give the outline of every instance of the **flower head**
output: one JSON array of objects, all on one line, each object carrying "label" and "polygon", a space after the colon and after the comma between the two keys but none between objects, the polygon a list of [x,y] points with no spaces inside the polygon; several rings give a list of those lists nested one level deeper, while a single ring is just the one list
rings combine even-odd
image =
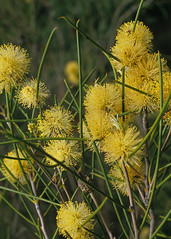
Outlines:
[{"label": "flower head", "polygon": [[[70,201],[62,205],[60,209],[58,210],[57,215],[57,225],[59,229],[60,235],[61,233],[64,237],[68,238],[72,237],[74,239],[90,239],[94,238],[92,234],[87,230],[92,231],[94,227],[93,223],[94,221],[95,220],[91,219],[82,227],[81,226],[85,221],[91,214],[91,212],[87,205],[83,202],[83,203],[74,202]],[[86,227],[88,230],[85,229]],[[69,233],[70,237],[68,235]]]},{"label": "flower head", "polygon": [[[119,166],[120,165],[114,165],[113,167],[112,165],[109,175],[114,178],[113,179],[111,182],[115,189],[117,188],[122,194],[128,196],[127,184],[125,179],[124,174],[122,170]],[[134,167],[131,167],[127,165],[126,168],[129,180],[130,185],[133,190],[137,189],[136,188],[136,184],[141,184],[143,183],[144,173],[144,167],[141,161],[139,161],[137,165],[134,165]]]},{"label": "flower head", "polygon": [[111,59],[112,63],[117,70],[121,70],[123,66],[127,67],[126,66],[130,67],[136,65],[139,60],[151,49],[152,45],[151,40],[152,42],[153,36],[148,27],[143,24],[143,22],[137,22],[136,27],[134,32],[133,33],[134,22],[130,22],[124,23],[117,32],[116,41],[115,45],[111,48],[111,53],[115,56],[121,61],[119,63],[118,61]]},{"label": "flower head", "polygon": [[30,65],[30,60],[27,52],[19,46],[17,46],[10,44],[5,45],[5,44],[1,46],[0,47],[0,90],[1,92],[4,88],[7,92],[11,89],[10,88],[18,86],[18,85],[29,71]]},{"label": "flower head", "polygon": [[[52,140],[54,141],[50,141],[46,147],[44,148],[46,152],[55,158],[62,163],[67,166],[71,166],[71,165],[75,166],[81,157],[81,154],[78,143],[76,141],[60,140]],[[47,161],[48,161],[50,165],[56,165],[57,163],[50,158],[48,156]],[[64,169],[60,166],[58,166],[58,167]]]},{"label": "flower head", "polygon": [[25,107],[29,108],[34,107],[38,107],[39,104],[45,104],[45,100],[49,95],[49,91],[46,87],[44,83],[40,82],[39,85],[39,91],[38,98],[36,98],[36,96],[37,80],[35,79],[31,79],[33,80],[29,80],[22,85],[20,90],[18,94],[17,93],[18,102],[24,106]]},{"label": "flower head", "polygon": [[121,98],[120,94],[119,89],[112,84],[104,84],[103,86],[96,83],[95,84],[95,85],[90,87],[85,97],[84,103],[86,112],[85,116],[90,134],[91,135],[93,140],[100,140],[102,139],[114,128],[112,122],[111,117],[116,115],[121,112]]},{"label": "flower head", "polygon": [[68,62],[65,68],[65,73],[67,77],[67,78],[72,84],[77,86],[79,83],[79,72],[78,63],[75,61],[72,61]]},{"label": "flower head", "polygon": [[[24,159],[24,158],[21,152],[19,150],[18,154],[19,158],[18,160],[16,154],[14,150],[10,152],[9,152],[7,156],[11,158],[3,158],[3,162],[5,166],[2,166],[2,170],[5,175],[9,181],[16,182],[15,178],[19,180],[22,184],[24,184],[26,183],[25,178],[23,174],[23,172],[24,170],[24,172],[27,178],[31,174],[32,170],[32,168],[28,160]],[[17,158],[15,159],[10,159],[13,158]],[[22,168],[23,170],[22,172]]]},{"label": "flower head", "polygon": [[90,86],[87,92],[84,102],[85,108],[88,112],[96,110],[97,111],[103,111],[107,113],[117,114],[120,109],[121,101],[120,103],[121,97],[120,92],[118,87],[117,87],[113,84],[105,83],[107,84],[101,85],[97,83],[96,83],[92,86]]},{"label": "flower head", "polygon": [[136,127],[131,127],[125,130],[116,130],[112,133],[109,134],[104,140],[103,149],[106,153],[105,161],[110,165],[113,165],[115,161],[119,161],[122,160],[126,163],[128,162],[133,166],[138,164],[138,163],[141,159],[143,155],[143,153],[142,149],[139,149],[131,158],[127,157],[131,154],[141,141],[142,140],[139,136],[139,132],[137,131]]},{"label": "flower head", "polygon": [[[146,108],[150,111],[152,111],[157,110],[159,106],[160,92],[159,70],[158,55],[159,54],[146,54],[137,64],[136,66],[132,67],[130,67],[128,71],[126,73],[125,80],[126,84],[127,84],[133,87],[146,93],[147,94],[143,94],[137,91],[127,88],[125,90],[125,97],[127,102],[129,102],[129,106],[128,106],[130,110],[136,110],[140,111],[145,108]],[[168,68],[164,59],[162,59],[162,63],[163,75],[167,74]],[[166,87],[168,90],[168,84],[167,80],[164,80],[163,83],[164,88],[166,92]],[[167,84],[167,87],[164,86]]]},{"label": "flower head", "polygon": [[54,106],[49,109],[46,109],[43,113],[42,117],[38,123],[38,129],[41,133],[40,137],[51,137],[49,136],[56,137],[67,136],[71,134],[72,132],[72,126],[71,122],[73,121],[73,117],[70,112],[66,110],[62,107],[58,106]]}]

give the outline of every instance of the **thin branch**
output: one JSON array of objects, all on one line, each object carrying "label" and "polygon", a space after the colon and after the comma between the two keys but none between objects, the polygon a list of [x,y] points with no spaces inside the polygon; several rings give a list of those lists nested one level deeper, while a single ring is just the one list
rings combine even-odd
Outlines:
[{"label": "thin branch", "polygon": [[[38,200],[34,200],[35,209],[36,209],[38,215],[40,220],[41,226],[42,231],[45,238],[45,239],[49,239],[49,238],[46,231],[44,221],[40,208]],[[36,197],[37,197],[37,195],[35,185],[32,178],[30,176],[30,181],[33,192]]]},{"label": "thin branch", "polygon": [[[151,191],[152,184],[151,183],[149,187],[149,183],[148,179],[149,171],[149,152],[148,141],[146,141],[145,146],[145,184],[146,190],[145,195],[145,199],[144,203],[147,208],[149,201],[149,199]],[[151,216],[150,225],[150,234],[151,236],[154,230],[155,224],[155,219],[154,210],[152,204],[151,205],[149,210],[150,218]],[[144,109],[142,123],[144,131],[145,136],[147,135],[148,131],[148,116],[147,109]],[[153,180],[152,181],[153,183]]]},{"label": "thin branch", "polygon": [[169,140],[171,136],[171,126],[170,126],[168,134],[163,145],[161,149],[161,151],[162,153]]},{"label": "thin branch", "polygon": [[129,179],[125,165],[123,161],[123,159],[121,163],[124,175],[127,185],[127,187],[129,198],[131,213],[132,220],[134,232],[135,234],[135,239],[138,239],[138,235],[139,233],[136,221],[135,210],[134,203],[133,199],[132,192]]},{"label": "thin branch", "polygon": [[143,203],[145,204],[145,198],[142,191],[137,183],[136,186],[138,190],[141,197]]},{"label": "thin branch", "polygon": [[[148,180],[149,168],[149,156],[148,141],[146,141],[145,144],[145,186],[146,190],[145,195],[146,199],[149,192],[149,184]],[[144,136],[146,136],[148,132],[148,115],[146,107],[143,112],[142,123],[143,128],[144,132]]]},{"label": "thin branch", "polygon": [[59,173],[62,184],[62,186],[69,201],[71,201],[70,195],[69,194],[66,188],[64,180],[62,176],[61,170],[57,167],[58,173]]},{"label": "thin branch", "polygon": [[[117,238],[113,237],[112,233],[109,229],[101,212],[100,210],[99,212],[98,212],[101,219],[106,230],[108,234],[110,239],[115,239]],[[95,197],[92,191],[90,194],[90,195],[97,209],[99,206]]]}]

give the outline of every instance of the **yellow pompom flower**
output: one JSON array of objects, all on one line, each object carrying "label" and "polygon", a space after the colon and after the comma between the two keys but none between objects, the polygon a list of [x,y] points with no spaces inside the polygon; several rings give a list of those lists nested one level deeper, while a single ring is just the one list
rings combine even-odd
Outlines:
[{"label": "yellow pompom flower", "polygon": [[[17,159],[5,158],[3,160],[3,164],[4,162],[5,166],[2,166],[2,170],[4,174],[7,178],[9,181],[16,182],[15,178],[19,180],[22,184],[24,184],[26,183],[21,167],[22,166],[24,172],[26,176],[26,177],[30,177],[29,176],[33,170],[28,160],[24,159],[24,158],[21,152],[20,151],[18,152],[19,156],[20,159],[23,159],[19,161],[18,159],[17,161],[18,156],[17,158],[16,154],[14,150],[7,154],[8,157],[16,158]],[[11,173],[11,174],[7,171],[9,170]],[[21,162],[21,166],[20,165]]]},{"label": "yellow pompom flower", "polygon": [[79,83],[79,72],[78,63],[75,61],[71,61],[67,63],[65,69],[65,73],[67,77],[68,81],[70,81],[72,84],[77,86]]},{"label": "yellow pompom flower", "polygon": [[140,132],[137,131],[136,127],[131,127],[125,130],[116,130],[112,133],[109,134],[104,140],[103,145],[103,149],[105,153],[106,151],[105,159],[106,163],[110,165],[113,165],[115,161],[119,161],[123,160],[125,163],[129,162],[132,166],[137,165],[143,156],[143,152],[142,148],[137,151],[131,158],[128,157],[130,153],[132,153],[136,148],[141,141],[143,139],[139,137]]},{"label": "yellow pompom flower", "polygon": [[[65,238],[80,239],[92,239],[95,237],[88,231],[93,231],[94,227],[93,222],[94,224],[94,219],[90,219],[82,228],[81,226],[85,221],[91,214],[91,212],[89,208],[84,202],[80,203],[76,202],[68,201],[60,207],[59,211],[58,209],[56,220],[57,218],[57,225],[59,229],[60,234],[62,234]],[[84,229],[87,228],[88,230]]]},{"label": "yellow pompom flower", "polygon": [[[119,167],[119,164],[111,167],[111,169],[109,172],[109,176],[113,178],[113,179],[111,182],[114,188],[119,190],[122,194],[128,196],[127,184],[125,179],[123,171],[121,167]],[[128,176],[130,185],[130,186],[134,191],[136,188],[136,184],[141,184],[143,183],[144,175],[144,166],[140,160],[138,163],[138,164],[131,167],[127,165],[125,166],[127,171]]]},{"label": "yellow pompom flower", "polygon": [[85,115],[86,120],[91,137],[92,135],[92,140],[100,140],[104,138],[114,127],[113,126],[111,117],[113,117],[119,113],[121,113],[121,98],[120,93],[118,87],[117,87],[112,84],[108,84],[100,85],[96,83],[94,84],[96,85],[90,87],[85,97],[84,103],[86,112]]},{"label": "yellow pompom flower", "polygon": [[25,50],[19,46],[17,46],[10,44],[5,45],[5,44],[0,46],[0,90],[1,92],[4,88],[7,92],[12,88],[18,86],[22,81],[26,74],[28,74],[30,66],[30,59],[28,54],[26,50]]},{"label": "yellow pompom flower", "polygon": [[[81,154],[78,143],[76,141],[60,140],[52,140],[54,141],[50,141],[47,146],[44,147],[46,153],[50,154],[52,156],[62,163],[67,166],[75,166],[81,157]],[[47,158],[47,163],[48,161],[50,165],[56,165],[57,163],[52,159],[48,157]],[[65,169],[60,166],[57,166],[60,168],[64,170]]]},{"label": "yellow pompom flower", "polygon": [[110,115],[105,112],[101,111],[97,112],[89,112],[91,113],[86,112],[85,116],[88,127],[88,131],[89,131],[91,136],[91,140],[102,140],[111,132],[115,129],[113,125],[112,126],[112,121],[110,117]]},{"label": "yellow pompom flower", "polygon": [[121,61],[119,62],[113,59],[111,59],[111,61],[113,65],[117,70],[121,70],[123,66],[127,67],[126,66],[130,67],[136,65],[138,61],[142,59],[142,58],[152,47],[152,42],[153,36],[148,27],[143,24],[143,22],[137,22],[136,27],[134,33],[133,31],[134,21],[132,22],[133,21],[125,23],[124,23],[117,32],[116,41],[115,45],[111,48],[111,53],[115,56]]},{"label": "yellow pompom flower", "polygon": [[107,83],[103,85],[101,85],[97,83],[96,83],[92,86],[90,86],[87,92],[84,102],[85,108],[88,112],[96,110],[97,111],[103,111],[107,113],[111,113],[114,115],[116,115],[121,108],[120,106],[121,104],[120,99],[121,101],[121,97],[120,93],[119,88],[112,84]]},{"label": "yellow pompom flower", "polygon": [[38,125],[38,129],[41,133],[40,136],[43,137],[58,137],[65,136],[63,137],[70,135],[72,132],[72,126],[71,122],[73,121],[73,117],[71,113],[62,107],[58,106],[54,106],[49,109],[47,109],[44,111],[42,116],[40,120],[40,115],[38,118],[39,120]]},{"label": "yellow pompom flower", "polygon": [[[130,102],[129,103],[129,109],[132,110],[136,110],[140,111],[144,108],[147,108],[148,110],[153,112],[153,111],[158,109],[159,105],[160,92],[159,71],[158,54],[146,54],[137,64],[135,67],[130,67],[125,76],[125,83],[139,90],[143,91],[148,94],[143,94],[134,90],[130,89],[126,87],[125,90],[125,95],[126,101]],[[162,68],[164,73],[162,75],[167,74],[168,68],[164,59],[162,59]],[[163,80],[163,84],[165,91],[168,86],[167,80]],[[167,84],[167,87],[164,86]]]},{"label": "yellow pompom flower", "polygon": [[36,96],[37,80],[35,79],[31,79],[33,80],[29,80],[22,85],[20,90],[17,94],[18,102],[24,106],[24,107],[29,108],[34,107],[38,107],[39,104],[43,105],[44,103],[45,105],[45,99],[48,98],[48,97],[50,93],[48,89],[47,89],[44,83],[40,82],[39,85],[39,91],[38,98],[36,98]]}]

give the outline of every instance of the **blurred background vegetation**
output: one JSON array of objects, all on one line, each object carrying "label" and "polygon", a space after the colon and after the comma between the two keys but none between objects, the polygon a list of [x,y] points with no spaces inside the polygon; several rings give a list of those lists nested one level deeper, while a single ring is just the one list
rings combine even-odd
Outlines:
[{"label": "blurred background vegetation", "polygon": [[[0,44],[13,43],[27,49],[32,59],[32,64],[30,76],[36,77],[39,65],[46,42],[53,28],[57,26],[58,28],[54,36],[47,55],[41,77],[41,81],[45,82],[52,94],[56,94],[59,102],[65,92],[65,87],[63,81],[65,77],[65,66],[68,61],[77,60],[75,32],[65,21],[59,18],[64,15],[74,23],[80,18],[79,28],[92,38],[104,48],[108,51],[114,43],[117,29],[123,22],[127,21],[134,20],[140,0],[104,0],[100,1],[94,0],[17,0],[0,0]],[[154,36],[154,51],[159,50],[168,62],[168,64],[171,68],[171,0],[146,0],[140,13],[139,20],[143,21],[145,25],[148,25]],[[33,234],[29,228],[33,228],[25,222],[15,213],[7,207],[5,203],[1,201],[0,206],[0,239],[16,239],[20,237],[26,238],[31,238]],[[81,38],[81,48],[83,68],[84,75],[87,76],[93,68],[97,68],[93,76],[92,82],[98,77],[103,78],[105,74],[111,71],[110,65],[102,53],[86,39]],[[168,184],[163,187],[162,201],[160,197],[157,202],[159,205],[157,210],[160,210],[160,206],[164,199],[166,203],[166,208],[169,207],[168,201],[169,195]],[[14,204],[19,210],[20,204],[15,195],[8,193],[8,197],[14,200]],[[165,232],[169,234],[167,224]],[[49,232],[52,226],[49,222]],[[0,95],[0,105],[2,102],[2,98]],[[51,102],[54,102],[52,97]]]},{"label": "blurred background vegetation", "polygon": [[[32,61],[31,75],[36,76],[41,57],[46,43],[50,33],[55,26],[59,27],[54,37],[47,56],[41,80],[46,83],[51,90],[61,99],[65,90],[63,82],[65,64],[69,61],[77,59],[75,35],[75,31],[63,20],[58,17],[65,16],[75,23],[80,18],[79,27],[96,41],[104,48],[108,50],[114,44],[117,28],[125,21],[134,20],[138,5],[140,0],[104,0],[100,1],[90,0],[81,0],[77,1],[73,0],[16,0],[14,1],[10,0],[0,1],[0,44],[11,42],[16,45],[20,45],[29,51]],[[154,35],[154,51],[160,50],[163,56],[168,60],[168,63],[171,67],[171,13],[171,0],[145,0],[139,19],[149,26]],[[106,59],[101,52],[85,39],[81,42],[83,70],[86,76],[93,68],[97,69],[95,77],[101,77],[105,75],[106,71],[111,70],[109,65]]]}]

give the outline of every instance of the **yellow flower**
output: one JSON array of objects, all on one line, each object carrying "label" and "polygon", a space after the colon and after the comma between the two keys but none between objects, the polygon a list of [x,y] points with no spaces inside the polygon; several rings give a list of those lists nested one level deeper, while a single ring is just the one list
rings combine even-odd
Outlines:
[{"label": "yellow flower", "polygon": [[[28,160],[24,159],[23,155],[20,151],[18,152],[19,156],[19,159],[23,159],[19,161],[17,158],[15,151],[14,150],[10,152],[9,152],[7,156],[10,157],[15,158],[17,159],[5,158],[4,157],[3,161],[5,165],[6,166],[2,166],[2,170],[4,174],[7,178],[9,181],[16,182],[15,178],[19,180],[22,184],[26,184],[26,183],[22,170],[23,168],[23,170],[27,178],[31,174],[32,170],[32,168]],[[7,171],[9,170],[11,173],[11,174]],[[20,167],[20,162],[21,164],[21,165]],[[21,166],[23,167],[21,169]],[[7,166],[7,170],[6,168]]]},{"label": "yellow flower", "polygon": [[71,122],[73,121],[73,117],[70,112],[66,110],[62,107],[58,106],[54,106],[49,109],[46,109],[43,114],[42,118],[40,120],[40,115],[39,117],[40,121],[38,123],[38,129],[41,133],[40,137],[56,137],[67,136],[71,134],[72,132],[72,126]]},{"label": "yellow flower", "polygon": [[[78,143],[76,141],[60,140],[52,140],[54,141],[50,141],[46,147],[45,145],[45,152],[49,154],[65,165],[68,166],[75,166],[81,157],[81,154]],[[57,163],[52,159],[48,157],[47,160],[48,161],[50,165],[56,165]],[[63,170],[65,169],[60,166],[57,167],[64,169]]]},{"label": "yellow flower", "polygon": [[39,104],[45,104],[45,100],[49,95],[50,94],[48,89],[46,87],[44,83],[40,82],[39,85],[39,91],[38,98],[37,100],[36,96],[37,80],[35,79],[31,79],[33,80],[28,80],[28,81],[24,83],[19,92],[17,95],[18,101],[21,104],[25,107],[29,108],[34,107],[38,107]]},{"label": "yellow flower", "polygon": [[120,69],[124,66],[128,66],[128,67],[136,65],[139,60],[152,48],[152,44],[151,42],[153,38],[153,36],[148,27],[143,24],[144,23],[138,21],[134,32],[131,30],[133,30],[134,22],[130,22],[124,23],[117,32],[116,41],[115,45],[111,48],[111,53],[115,56],[121,61],[119,62],[113,59],[111,59],[111,61],[113,65],[117,70],[122,70]]},{"label": "yellow flower", "polygon": [[[146,54],[137,64],[136,66],[132,67],[129,68],[126,74],[125,79],[126,84],[127,84],[139,90],[141,90],[148,94],[146,95],[138,92],[125,87],[125,99],[128,103],[129,101],[129,109],[132,110],[136,110],[140,111],[144,108],[147,108],[148,110],[153,112],[153,111],[158,109],[159,105],[160,92],[159,71],[158,54]],[[163,75],[167,74],[168,68],[164,59],[162,59],[162,63]],[[169,86],[168,88],[169,82],[168,84],[167,80],[163,80],[164,91],[168,91]],[[168,85],[165,87],[166,83]]]},{"label": "yellow flower", "polygon": [[105,161],[110,165],[114,164],[115,161],[118,161],[122,160],[126,163],[129,162],[132,166],[137,165],[143,156],[143,151],[144,150],[140,149],[130,158],[128,157],[130,153],[132,153],[136,148],[141,141],[143,139],[139,137],[139,133],[136,128],[137,127],[131,127],[125,130],[116,130],[112,133],[111,133],[104,139],[103,146],[103,150],[106,152]]},{"label": "yellow flower", "polygon": [[114,127],[112,121],[112,117],[113,117],[119,113],[121,113],[121,98],[120,93],[118,87],[117,87],[112,84],[104,84],[103,86],[96,83],[95,84],[95,85],[90,87],[85,97],[84,103],[86,112],[85,116],[90,134],[92,136],[92,140],[100,140],[104,138]]},{"label": "yellow flower", "polygon": [[[122,168],[118,165],[114,165],[113,167],[112,165],[110,172],[109,171],[109,176],[113,177],[113,179],[111,182],[114,188],[119,190],[122,194],[128,196],[127,184],[126,182]],[[136,184],[141,184],[143,183],[144,173],[144,166],[140,160],[138,163],[138,164],[131,167],[127,165],[126,164],[126,168],[130,184],[131,187],[134,191],[136,188]]]},{"label": "yellow flower", "polygon": [[117,87],[113,84],[105,83],[107,84],[101,85],[97,83],[96,83],[92,86],[90,86],[88,91],[87,92],[84,102],[85,107],[88,112],[96,110],[97,111],[103,111],[107,113],[111,113],[114,115],[116,115],[120,109],[121,101],[120,103],[121,97],[120,92],[118,87]]},{"label": "yellow flower", "polygon": [[17,46],[10,44],[5,45],[5,44],[1,46],[0,47],[0,90],[1,92],[4,88],[7,92],[13,87],[15,87],[19,85],[22,81],[26,74],[28,74],[30,66],[30,61],[28,53],[24,49],[19,46]]},{"label": "yellow flower", "polygon": [[[94,220],[93,219],[89,220],[82,228],[81,226],[85,221],[91,214],[91,212],[87,205],[83,202],[81,203],[69,201],[62,205],[60,209],[58,210],[56,220],[57,218],[57,225],[59,229],[60,234],[67,238],[80,239],[92,239],[95,237],[87,230],[94,231],[93,230],[94,226],[93,224]],[[84,229],[85,228],[89,229],[88,230]]]},{"label": "yellow flower", "polygon": [[79,83],[79,72],[78,63],[75,61],[72,61],[68,62],[65,68],[65,73],[67,77],[67,78],[72,84],[77,86]]},{"label": "yellow flower", "polygon": [[89,132],[90,130],[91,140],[102,140],[111,132],[115,129],[113,125],[112,126],[112,121],[110,117],[110,115],[105,112],[102,111],[96,112],[97,111],[89,113],[87,112],[86,111],[85,116],[88,127]]}]

